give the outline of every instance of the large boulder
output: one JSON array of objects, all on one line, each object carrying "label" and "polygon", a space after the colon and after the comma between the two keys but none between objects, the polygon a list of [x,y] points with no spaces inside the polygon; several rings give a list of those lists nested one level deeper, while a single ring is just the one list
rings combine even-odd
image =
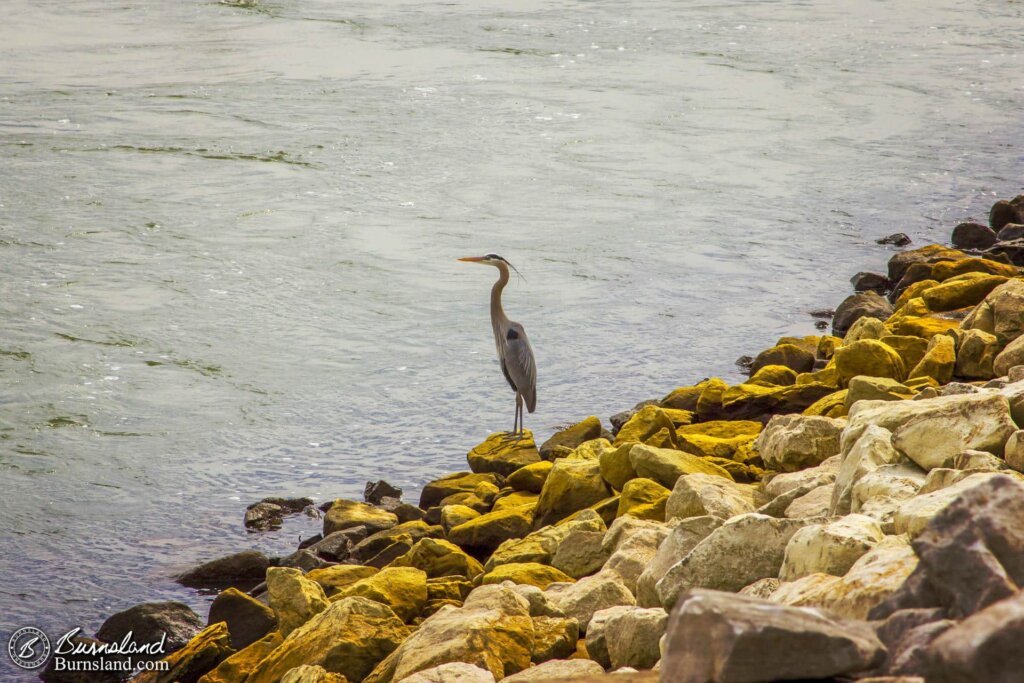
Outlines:
[{"label": "large boulder", "polygon": [[891,531],[895,526],[895,518],[904,502],[916,496],[926,482],[927,474],[911,462],[902,462],[898,464],[884,465],[869,472],[855,482],[852,491],[850,508],[852,512],[868,515],[879,522],[883,529]]},{"label": "large boulder", "polygon": [[531,611],[534,627],[534,640],[532,661],[537,664],[550,660],[568,658],[576,652],[579,639],[579,625],[574,618],[553,616],[534,616]]},{"label": "large boulder", "polygon": [[[212,670],[236,652],[231,645],[229,630],[224,622],[218,622],[209,626],[197,634],[183,647],[163,659],[167,668],[161,671],[147,670],[132,679],[136,683],[162,683],[166,681],[195,681]],[[133,640],[138,645],[141,640]]]},{"label": "large boulder", "polygon": [[105,620],[95,635],[98,640],[113,643],[120,643],[128,633],[132,633],[136,643],[157,642],[164,638],[165,652],[172,652],[183,647],[204,628],[204,621],[189,607],[180,601],[142,603],[117,613]]},{"label": "large boulder", "polygon": [[282,643],[265,658],[250,675],[245,683],[277,683],[288,671],[303,664],[322,666],[326,671],[341,674],[351,681],[362,681],[379,662],[395,650],[408,636],[409,630],[390,608],[378,602],[360,597],[349,597],[334,603],[289,634]]},{"label": "large boulder", "polygon": [[586,441],[599,438],[602,433],[602,427],[599,418],[591,415],[580,422],[559,430],[540,446],[539,451],[540,457],[546,460],[553,460],[564,449],[573,450]]},{"label": "large boulder", "polygon": [[[861,375],[850,379],[848,385],[848,391],[844,399],[844,405],[848,411],[858,400],[904,400],[912,398],[916,392],[898,381],[889,378],[875,377]],[[924,350],[921,355],[923,359]],[[920,340],[925,344],[924,340]]]},{"label": "large boulder", "polygon": [[954,471],[957,475],[966,475],[941,488],[931,490],[926,488],[927,481],[915,496],[908,498],[900,504],[893,516],[893,533],[905,533],[913,537],[922,532],[935,516],[958,498],[960,494],[985,480],[999,475],[993,472],[962,473]]},{"label": "large boulder", "polygon": [[[222,661],[215,668],[199,678],[197,683],[238,683],[245,680],[268,655],[282,643],[283,639],[279,632],[273,631],[261,639],[254,642],[239,650]],[[93,683],[94,679],[83,679],[81,683]],[[41,678],[49,683],[57,683],[46,678],[45,674]],[[234,646],[234,635],[230,637]],[[221,622],[211,622],[212,626]],[[74,683],[72,680],[66,683]]]},{"label": "large boulder", "polygon": [[366,527],[367,533],[371,534],[398,525],[398,517],[392,513],[365,503],[342,499],[335,500],[324,517],[323,530],[323,536],[352,527],[361,526]]},{"label": "large boulder", "polygon": [[1010,368],[1020,365],[1024,365],[1024,336],[1020,336],[1008,343],[996,356],[993,361],[992,369],[994,376],[1006,376],[1009,372]]},{"label": "large boulder", "polygon": [[855,321],[864,316],[885,320],[892,314],[893,310],[891,303],[884,297],[873,291],[864,291],[849,296],[837,307],[833,320],[833,335],[842,337]]},{"label": "large boulder", "polygon": [[728,519],[736,515],[755,511],[758,504],[755,485],[740,484],[720,476],[697,473],[679,477],[666,503],[664,520],[712,515],[724,519]]},{"label": "large boulder", "polygon": [[809,574],[795,581],[784,583],[771,593],[769,600],[785,605],[819,607],[846,618],[865,619],[871,610],[888,599],[898,590],[917,565],[918,559],[904,536],[886,536],[857,560],[843,576],[820,573]]},{"label": "large boulder", "polygon": [[541,457],[535,444],[532,433],[526,429],[524,436],[517,438],[509,438],[509,433],[499,432],[490,434],[485,441],[474,447],[467,455],[467,460],[473,473],[496,473],[506,477],[520,468],[540,461]]},{"label": "large boulder", "polygon": [[724,469],[698,456],[678,450],[654,447],[643,444],[639,444],[632,447],[629,453],[629,458],[634,470],[638,476],[654,480],[666,488],[672,489],[680,476],[697,473],[702,473],[720,476],[732,481],[731,475]]},{"label": "large boulder", "polygon": [[406,622],[410,622],[422,612],[428,600],[427,575],[424,571],[411,567],[388,567],[371,576],[364,578],[341,590],[330,599],[334,601],[350,597],[363,597],[389,606],[399,618]]},{"label": "large boulder", "polygon": [[667,628],[668,615],[661,607],[649,608],[634,607],[610,617],[605,624],[605,638],[612,668],[631,667],[638,669],[651,669],[661,658],[659,643]]},{"label": "large boulder", "polygon": [[992,604],[945,631],[932,641],[928,649],[928,681],[938,683],[1011,683],[1020,680],[1024,665],[1024,650],[1020,647],[1024,634],[1024,592],[1019,592]]},{"label": "large boulder", "polygon": [[604,451],[599,456],[599,465],[602,478],[616,490],[621,491],[627,482],[638,476],[630,460],[630,451],[638,443],[634,442],[625,442]]},{"label": "large boulder", "polygon": [[834,358],[835,366],[840,385],[845,387],[853,377],[864,375],[875,377],[882,377],[900,381],[906,379],[907,369],[902,357],[896,350],[879,340],[863,339],[837,349]]},{"label": "large boulder", "polygon": [[772,417],[768,424],[758,437],[755,446],[767,467],[782,471],[791,472],[815,466],[839,452],[839,437],[844,425],[844,421],[825,417],[794,415],[777,415]]},{"label": "large boulder", "polygon": [[450,529],[448,533],[448,540],[461,547],[475,553],[490,554],[504,541],[525,536],[532,530],[534,518],[534,505],[521,505],[520,506],[497,510],[472,518]]},{"label": "large boulder", "polygon": [[[675,435],[676,427],[668,413],[657,405],[649,405],[644,407],[631,417],[620,429],[616,435],[614,445],[618,446],[626,442],[654,443],[654,445],[669,445],[673,448],[677,446]],[[663,443],[667,439],[668,443]]]},{"label": "large boulder", "polygon": [[1024,484],[1006,475],[988,474],[973,476],[963,482],[976,481],[938,512],[912,542],[920,562],[914,573],[891,599],[872,612],[872,618],[885,618],[898,609],[917,607],[943,607],[954,617],[968,616],[999,600],[1015,594],[1024,586],[1024,527],[1019,523],[1024,517]]},{"label": "large boulder", "polygon": [[279,631],[285,636],[328,607],[329,603],[321,586],[317,583],[306,578],[299,569],[281,567],[271,567],[266,574],[270,605],[276,615]]},{"label": "large boulder", "polygon": [[550,584],[558,582],[572,582],[574,578],[553,567],[538,563],[510,563],[497,566],[483,575],[481,579],[481,584],[499,584],[505,581],[510,581],[515,584],[524,584],[534,586],[542,590],[547,588]]},{"label": "large boulder", "polygon": [[620,542],[616,544],[609,542],[613,536],[614,528],[610,530],[603,546],[613,551],[604,566],[603,573],[615,574],[635,596],[638,578],[653,558],[663,540],[667,537],[670,531],[667,527],[659,525],[654,527],[639,529],[627,535],[623,535]]},{"label": "large boulder", "polygon": [[635,606],[635,598],[618,576],[610,573],[599,573],[601,574],[586,577],[572,584],[554,584],[547,589],[551,602],[566,615],[577,620],[582,633],[586,633],[589,623],[596,612],[615,606]]},{"label": "large boulder", "polygon": [[616,605],[595,612],[590,621],[586,635],[586,649],[588,657],[606,669],[612,667],[606,635],[608,622],[620,615],[632,611],[636,607],[629,605]]},{"label": "large boulder", "polygon": [[611,551],[604,549],[602,544],[605,533],[600,531],[576,530],[568,534],[558,546],[556,551],[551,560],[551,565],[575,579],[581,578],[595,573],[601,569],[611,555]]},{"label": "large boulder", "polygon": [[702,516],[681,520],[672,530],[668,537],[660,544],[656,553],[647,564],[637,581],[636,599],[639,606],[646,607],[660,606],[661,602],[657,592],[656,585],[672,567],[684,558],[697,544],[703,540],[725,521],[715,516]]},{"label": "large boulder", "polygon": [[661,603],[667,609],[672,607],[681,593],[692,588],[708,588],[731,591],[737,591],[759,579],[778,576],[784,558],[786,546],[795,532],[807,524],[804,520],[781,519],[755,513],[749,513],[732,518],[713,531],[693,548],[686,556],[670,569],[655,586]]},{"label": "large boulder", "polygon": [[180,575],[175,579],[179,584],[194,588],[210,587],[249,586],[262,582],[270,562],[269,558],[262,552],[254,550],[246,550],[206,562]]},{"label": "large boulder", "polygon": [[610,495],[610,490],[601,475],[599,460],[563,458],[556,461],[543,486],[534,516],[534,528],[538,529],[563,519],[573,513],[600,502]]},{"label": "large boulder", "polygon": [[230,633],[232,646],[238,651],[261,639],[276,626],[276,618],[273,611],[265,604],[234,588],[229,588],[218,595],[211,604],[209,613],[208,624],[214,624],[220,622],[225,622]]},{"label": "large boulder", "polygon": [[661,666],[661,679],[678,683],[705,683],[709,681],[763,681],[830,678],[867,670],[882,663],[886,650],[867,624],[833,619],[816,610],[776,605],[757,598],[715,591],[698,589],[684,593],[672,615],[666,636],[665,653]]},{"label": "large boulder", "polygon": [[457,546],[445,540],[429,538],[424,538],[419,541],[405,554],[392,561],[389,566],[394,567],[412,567],[422,570],[430,578],[450,576],[463,576],[471,579],[483,573],[484,569],[480,562],[463,551]]},{"label": "large boulder", "polygon": [[863,515],[852,514],[824,524],[806,526],[795,533],[787,545],[779,577],[782,581],[790,581],[815,573],[843,576],[857,560],[884,538],[882,530],[874,519]]},{"label": "large boulder", "polygon": [[762,422],[751,420],[716,420],[679,427],[676,431],[679,441],[680,449],[700,456],[733,459],[741,449],[750,445],[762,430]]},{"label": "large boulder", "polygon": [[965,329],[976,329],[995,335],[1002,346],[1020,336],[1024,330],[1024,279],[1013,278],[996,287],[972,311],[963,321],[961,326]]},{"label": "large boulder", "polygon": [[505,585],[487,585],[475,589],[460,608],[445,606],[428,618],[365,678],[353,678],[364,683],[396,683],[413,674],[445,663],[462,662],[478,666],[491,672],[497,680],[530,667],[534,636],[534,628],[527,601]]},{"label": "large boulder", "polygon": [[312,570],[306,574],[306,578],[321,585],[325,592],[329,597],[339,591],[359,581],[375,574],[379,571],[378,568],[360,565],[336,564],[329,566]]}]

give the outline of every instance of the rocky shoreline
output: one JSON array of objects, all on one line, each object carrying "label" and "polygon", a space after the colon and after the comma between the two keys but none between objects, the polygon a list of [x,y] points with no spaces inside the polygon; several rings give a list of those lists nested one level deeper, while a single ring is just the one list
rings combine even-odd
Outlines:
[{"label": "rocky shoreline", "polygon": [[[886,273],[859,273],[851,280],[856,291],[834,311],[831,335],[785,338],[746,362],[751,376],[735,386],[713,377],[611,417],[610,432],[593,416],[559,432],[538,447],[530,434],[518,442],[494,433],[467,454],[469,469],[427,483],[416,505],[401,501],[401,491],[383,482],[368,484],[364,502],[340,499],[315,509],[310,500],[265,499],[246,511],[247,527],[273,529],[287,513],[323,514],[323,531],[283,559],[246,551],[199,566],[178,579],[185,585],[220,589],[205,620],[180,603],[146,603],[112,616],[89,642],[116,642],[130,630],[139,638],[167,633],[169,672],[138,674],[138,682],[261,683],[513,683],[548,680],[705,683],[812,680],[906,683],[1021,681],[1024,653],[1015,645],[1024,634],[1024,347],[1024,202],[1023,195],[993,205],[988,224],[962,223],[953,230],[952,246],[930,245],[893,254]],[[118,680],[48,670],[46,681]]]}]

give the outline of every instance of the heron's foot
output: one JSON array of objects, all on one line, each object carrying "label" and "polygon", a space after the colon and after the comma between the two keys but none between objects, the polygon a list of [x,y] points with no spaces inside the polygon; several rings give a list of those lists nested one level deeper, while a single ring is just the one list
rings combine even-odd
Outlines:
[{"label": "heron's foot", "polygon": [[508,431],[503,434],[502,439],[504,441],[520,441],[524,438],[525,434],[520,431]]}]

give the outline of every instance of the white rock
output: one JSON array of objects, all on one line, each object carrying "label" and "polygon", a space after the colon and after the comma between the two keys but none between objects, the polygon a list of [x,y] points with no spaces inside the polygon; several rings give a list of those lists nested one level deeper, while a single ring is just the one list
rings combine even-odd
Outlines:
[{"label": "white rock", "polygon": [[606,624],[605,637],[612,667],[617,668],[627,666],[643,669],[650,669],[661,657],[659,643],[666,630],[669,615],[662,608],[633,608],[608,619]]},{"label": "white rock", "polygon": [[754,582],[745,587],[738,592],[740,594],[766,599],[780,587],[781,581],[776,578],[765,578]]},{"label": "white rock", "polygon": [[709,515],[727,519],[738,514],[753,512],[757,507],[755,496],[756,490],[753,485],[737,483],[720,476],[697,473],[681,476],[677,481],[666,503],[666,519],[695,517]]},{"label": "white rock", "polygon": [[535,681],[543,681],[547,682],[562,679],[568,680],[584,676],[600,675],[604,674],[604,670],[600,665],[593,661],[585,659],[572,659],[570,660],[550,660],[503,679],[503,683],[523,683]]},{"label": "white rock", "polygon": [[589,623],[595,612],[611,607],[621,605],[634,606],[635,597],[616,575],[600,573],[599,574],[581,579],[573,584],[559,586],[552,584],[547,591],[555,606],[568,616],[578,620],[581,633],[586,633]]},{"label": "white rock", "polygon": [[815,573],[823,573],[838,576],[844,575],[857,560],[883,539],[884,534],[875,520],[867,516],[852,514],[827,523],[808,526],[798,530],[788,542],[779,577],[782,581],[790,581]]},{"label": "white rock", "polygon": [[842,460],[841,455],[836,455],[823,462],[818,466],[790,473],[780,473],[771,478],[764,486],[764,492],[770,498],[775,498],[792,490],[805,486],[812,488],[834,482]]},{"label": "white rock", "polygon": [[631,535],[620,543],[617,549],[613,552],[600,573],[605,574],[610,573],[616,575],[634,596],[637,591],[637,583],[640,576],[653,559],[659,547],[671,531],[667,526],[655,529],[644,529]]},{"label": "white rock", "polygon": [[417,673],[403,679],[398,683],[495,683],[495,678],[491,672],[473,665],[461,662],[452,662],[428,669]]},{"label": "white rock", "polygon": [[1006,465],[1013,470],[1020,472],[1024,472],[1024,430],[1017,430],[1009,438],[1005,446],[1004,456]]},{"label": "white rock", "polygon": [[588,626],[586,637],[586,648],[588,656],[605,668],[611,668],[611,662],[606,637],[606,629],[608,621],[635,608],[631,606],[621,605],[608,608],[595,612]]},{"label": "white rock", "polygon": [[602,548],[610,554],[614,553],[629,537],[644,530],[654,530],[667,535],[670,530],[664,523],[653,520],[640,519],[628,514],[618,518],[609,526],[602,543]]},{"label": "white rock", "polygon": [[781,519],[755,513],[750,513],[732,518],[716,529],[706,538],[696,545],[688,555],[670,569],[655,586],[662,605],[667,610],[673,606],[681,592],[693,588],[708,588],[735,592],[758,579],[777,576],[784,557],[786,545],[795,532],[807,524],[803,520]]},{"label": "white rock", "polygon": [[[842,515],[851,512],[851,500],[853,488],[857,481],[868,473],[884,465],[895,463],[900,459],[899,454],[891,444],[892,434],[885,428],[875,425],[866,425],[860,429],[858,438],[848,441],[845,432],[843,459],[836,480],[829,511],[830,515]],[[860,401],[857,405],[865,403],[890,403],[885,401],[869,402]]]},{"label": "white rock", "polygon": [[876,519],[885,531],[891,531],[895,514],[902,502],[916,495],[926,478],[926,474],[913,463],[883,466],[867,474],[856,483],[853,489],[852,502],[853,512],[864,514]]},{"label": "white rock", "polygon": [[785,509],[784,516],[793,519],[807,519],[827,516],[830,507],[834,489],[834,483],[820,486],[797,498]]},{"label": "white rock", "polygon": [[918,559],[905,536],[887,536],[858,560],[842,578],[822,573],[808,575],[790,583],[783,583],[767,597],[770,601],[793,606],[813,606],[827,609],[840,616],[853,619],[866,619],[869,611],[887,598],[901,586],[917,565]]},{"label": "white rock", "polygon": [[923,530],[931,519],[960,495],[964,491],[992,477],[1005,475],[1001,473],[989,472],[980,472],[971,474],[967,477],[945,488],[925,494],[912,497],[903,502],[897,510],[893,518],[894,532],[898,534],[906,533],[914,537]]},{"label": "white rock", "polygon": [[655,607],[661,604],[655,587],[658,581],[668,572],[670,568],[681,560],[701,541],[725,521],[710,515],[682,520],[661,544],[637,581],[636,603],[643,607]]},{"label": "white rock", "polygon": [[840,434],[845,424],[844,420],[817,416],[787,415],[774,415],[755,440],[755,445],[767,467],[782,471],[791,472],[815,466],[839,452],[840,446]]}]

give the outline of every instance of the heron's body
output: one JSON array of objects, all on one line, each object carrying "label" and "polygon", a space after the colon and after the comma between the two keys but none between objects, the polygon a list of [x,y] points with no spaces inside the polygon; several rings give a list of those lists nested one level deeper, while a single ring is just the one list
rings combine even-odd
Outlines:
[{"label": "heron's body", "polygon": [[533,413],[536,406],[536,369],[532,349],[522,325],[508,319],[504,312],[501,298],[503,290],[509,280],[509,262],[494,253],[483,257],[468,257],[459,260],[494,265],[499,271],[499,277],[491,289],[490,309],[491,321],[496,347],[497,355],[503,374],[516,395],[516,412],[514,421],[513,434],[522,434],[522,410],[524,402],[528,412]]}]

